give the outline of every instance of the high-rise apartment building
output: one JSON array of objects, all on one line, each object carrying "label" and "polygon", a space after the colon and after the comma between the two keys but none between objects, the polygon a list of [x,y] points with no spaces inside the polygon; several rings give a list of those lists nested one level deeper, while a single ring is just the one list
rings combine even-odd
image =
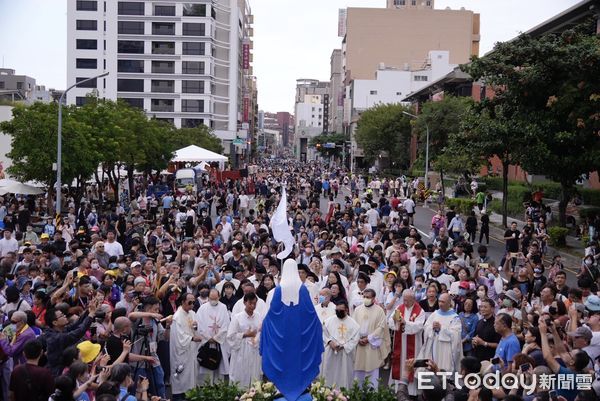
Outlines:
[{"label": "high-rise apartment building", "polygon": [[209,126],[224,143],[226,151],[243,127],[254,126],[256,85],[252,75],[252,55],[253,17],[247,0],[157,1],[96,1],[79,0],[68,2],[68,48],[67,83],[71,84],[107,71],[108,76],[73,89],[68,93],[67,103],[82,105],[91,91],[104,98],[122,99],[131,105],[145,110],[148,115],[171,122],[178,127],[193,127],[202,124]]}]

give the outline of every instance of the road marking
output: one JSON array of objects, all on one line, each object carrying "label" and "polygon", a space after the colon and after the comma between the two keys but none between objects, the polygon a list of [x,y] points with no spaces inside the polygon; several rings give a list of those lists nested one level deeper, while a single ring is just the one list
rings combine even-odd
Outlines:
[{"label": "road marking", "polygon": [[431,238],[430,235],[426,234],[422,231],[414,226],[421,235],[427,238]]}]

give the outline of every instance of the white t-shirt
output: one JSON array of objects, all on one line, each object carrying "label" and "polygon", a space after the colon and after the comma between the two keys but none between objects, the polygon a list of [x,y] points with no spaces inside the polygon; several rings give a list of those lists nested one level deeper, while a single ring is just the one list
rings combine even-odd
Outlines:
[{"label": "white t-shirt", "polygon": [[413,200],[409,198],[403,202],[403,206],[407,213],[414,213],[415,211],[415,204]]},{"label": "white t-shirt", "polygon": [[0,257],[6,256],[5,255],[9,252],[14,252],[16,253],[18,251],[19,247],[17,240],[11,237],[12,238],[8,239],[4,238],[0,239]]},{"label": "white t-shirt", "polygon": [[119,242],[115,241],[111,243],[107,242],[105,242],[105,252],[109,254],[111,256],[122,256],[124,253],[122,245]]}]

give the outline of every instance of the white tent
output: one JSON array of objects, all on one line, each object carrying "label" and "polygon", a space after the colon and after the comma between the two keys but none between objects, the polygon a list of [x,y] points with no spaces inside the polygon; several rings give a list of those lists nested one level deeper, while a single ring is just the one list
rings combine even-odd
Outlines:
[{"label": "white tent", "polygon": [[39,195],[45,192],[41,189],[27,184],[25,184],[18,182],[14,182],[4,186],[0,187],[0,196],[8,193],[14,194],[29,195]]},{"label": "white tent", "polygon": [[175,162],[218,162],[223,163],[229,159],[227,157],[219,154],[197,146],[195,145],[190,145],[190,146],[180,149],[175,152],[175,157],[170,161]]}]

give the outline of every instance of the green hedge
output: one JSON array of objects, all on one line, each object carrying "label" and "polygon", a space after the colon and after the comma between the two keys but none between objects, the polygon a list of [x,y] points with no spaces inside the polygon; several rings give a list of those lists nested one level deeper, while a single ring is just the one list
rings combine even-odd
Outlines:
[{"label": "green hedge", "polygon": [[473,209],[476,205],[475,200],[466,198],[447,198],[445,203],[447,207],[454,206],[456,211],[464,215],[469,214]]},{"label": "green hedge", "polygon": [[588,189],[580,189],[579,192],[582,196],[585,205],[600,207],[600,190]]},{"label": "green hedge", "polygon": [[600,215],[600,207],[585,207],[579,209],[579,215],[582,220],[586,219],[587,218],[593,219],[595,216]]},{"label": "green hedge", "polygon": [[569,232],[568,228],[553,226],[553,227],[548,228],[548,234],[550,238],[550,245],[560,247],[566,246],[566,237]]}]

